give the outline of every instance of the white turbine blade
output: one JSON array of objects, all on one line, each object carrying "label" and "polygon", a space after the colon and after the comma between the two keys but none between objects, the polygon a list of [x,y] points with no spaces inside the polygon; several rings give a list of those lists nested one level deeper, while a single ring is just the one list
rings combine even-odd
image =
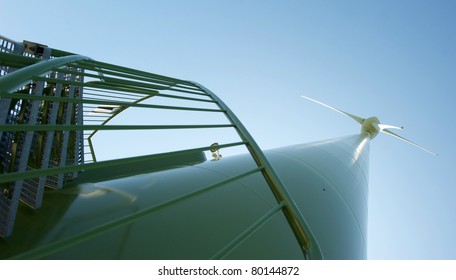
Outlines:
[{"label": "white turbine blade", "polygon": [[382,124],[378,124],[379,127],[381,131],[382,131],[389,128],[393,129],[397,129],[402,130],[404,129],[404,127],[400,127],[391,125]]},{"label": "white turbine blade", "polygon": [[338,112],[344,115],[348,116],[360,124],[364,124],[363,123],[365,119],[355,115],[348,113],[336,108],[323,103],[319,101],[313,99],[309,97],[302,95],[300,96],[302,97],[309,100],[321,105]]},{"label": "white turbine blade", "polygon": [[427,152],[436,156],[438,156],[439,155],[435,153],[413,142],[394,133],[387,129],[384,129],[380,131],[387,134],[388,134],[406,142],[415,146]]}]

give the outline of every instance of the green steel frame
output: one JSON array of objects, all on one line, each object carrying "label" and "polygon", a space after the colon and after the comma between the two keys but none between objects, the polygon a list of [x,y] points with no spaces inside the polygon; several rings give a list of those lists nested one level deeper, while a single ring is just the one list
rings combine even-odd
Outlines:
[{"label": "green steel frame", "polygon": [[[0,175],[0,183],[5,193],[0,198],[9,203],[7,211],[0,212],[0,234],[5,237],[12,233],[16,209],[20,200],[24,201],[23,196],[16,194],[20,191],[14,183],[36,178],[47,178],[58,174],[64,179],[64,175],[70,173],[76,176],[79,171],[134,163],[203,151],[211,151],[213,146],[198,147],[190,149],[177,149],[171,152],[97,162],[94,148],[91,139],[98,132],[104,130],[141,130],[233,128],[240,138],[238,142],[218,144],[217,148],[225,148],[237,146],[245,146],[256,163],[257,168],[213,185],[204,187],[200,190],[108,223],[68,239],[59,241],[26,253],[18,258],[39,258],[71,246],[102,233],[134,222],[160,209],[171,205],[187,198],[223,185],[251,174],[260,172],[277,200],[277,206],[219,251],[213,258],[223,258],[279,210],[283,212],[306,258],[320,258],[321,254],[315,243],[303,216],[265,156],[250,134],[235,115],[222,100],[209,90],[197,83],[168,77],[97,61],[84,56],[70,54],[59,50],[49,49],[51,59],[46,60],[39,57],[29,57],[6,51],[0,52],[0,65],[6,69],[0,80],[0,102],[37,103],[38,111],[42,112],[53,104],[59,106],[58,113],[62,111],[62,103],[68,108],[73,108],[73,117],[67,116],[72,121],[60,122],[58,117],[55,122],[45,122],[41,115],[41,122],[36,119],[27,122],[12,124],[5,121],[0,124],[0,136],[7,132],[17,135],[24,132],[42,138],[45,132],[52,136],[50,142],[60,140],[63,134],[71,132],[85,133],[82,140],[84,146],[89,152],[82,150],[78,161],[68,164],[52,165],[47,163],[40,167],[16,169],[12,165]],[[129,108],[146,108],[154,110],[182,110],[186,111],[220,113],[227,119],[227,123],[184,125],[180,124],[170,125],[107,125],[111,120],[120,113]],[[192,106],[153,105],[143,102],[152,97],[160,97],[172,100],[176,99],[204,104],[200,107]],[[97,107],[111,108],[113,112],[100,114],[96,116],[90,115]],[[38,83],[42,84],[41,94],[27,91],[29,88],[36,87]],[[59,92],[77,91],[78,96],[63,96]],[[41,205],[39,201],[35,206],[28,204],[36,209]],[[4,195],[15,191],[15,196]],[[96,124],[84,124],[90,121]]]}]

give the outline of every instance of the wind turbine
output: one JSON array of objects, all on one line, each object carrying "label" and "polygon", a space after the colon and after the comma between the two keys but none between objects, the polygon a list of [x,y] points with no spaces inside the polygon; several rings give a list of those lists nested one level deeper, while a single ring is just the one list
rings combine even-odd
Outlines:
[{"label": "wind turbine", "polygon": [[[11,166],[0,178],[0,201],[0,234],[8,239],[0,239],[0,258],[45,259],[333,259],[365,259],[367,255],[367,235],[369,142],[381,131],[430,152],[434,153],[390,131],[403,128],[383,124],[375,117],[365,119],[304,96],[304,98],[348,116],[361,125],[361,133],[338,138],[288,146],[263,151],[234,114],[222,100],[201,84],[101,62],[35,44],[44,60],[2,52],[7,67],[24,66],[0,78],[0,105],[11,110],[0,110],[0,124],[3,135],[0,151],[3,166]],[[90,140],[97,130],[182,130],[232,128],[239,137],[238,142],[203,143],[191,149],[178,147],[173,151],[113,160],[97,161]],[[172,125],[138,125],[135,118],[132,124],[122,125],[106,124],[116,115],[129,107],[156,110],[185,111],[222,114],[227,119],[223,123],[183,124],[179,122]],[[189,107],[173,106],[141,102],[152,97],[170,98],[190,102]],[[221,158],[219,149],[244,145],[248,153]],[[39,80],[29,85],[33,92],[18,90],[24,82]],[[81,132],[60,137],[55,132],[68,130]],[[25,47],[23,43],[7,41],[19,50]],[[45,182],[60,191],[44,191]],[[205,151],[212,152],[213,160],[206,160]],[[22,118],[22,112],[31,112],[28,121]],[[86,140],[82,130],[91,134]],[[40,150],[44,156],[37,156],[35,150]],[[46,112],[52,117],[39,117]],[[66,104],[64,111],[57,104]],[[86,146],[90,147],[90,153],[84,152]],[[84,159],[85,154],[90,155],[91,160]],[[46,141],[41,137],[48,131]],[[43,58],[52,54],[57,58]],[[70,106],[73,102],[84,106]],[[68,91],[72,97],[63,96]],[[17,124],[8,120],[20,120]],[[11,234],[15,222],[16,230]]]},{"label": "wind turbine", "polygon": [[405,128],[392,125],[382,124],[377,117],[373,116],[374,117],[364,118],[360,117],[353,114],[348,113],[339,109],[326,104],[311,98],[303,95],[301,97],[316,103],[333,110],[347,116],[351,118],[361,125],[361,133],[366,133],[366,132],[370,135],[370,139],[374,139],[378,134],[380,132],[390,135],[408,143],[417,147],[433,155],[438,156],[438,154],[431,151],[393,132],[389,129],[395,129],[402,130]]}]

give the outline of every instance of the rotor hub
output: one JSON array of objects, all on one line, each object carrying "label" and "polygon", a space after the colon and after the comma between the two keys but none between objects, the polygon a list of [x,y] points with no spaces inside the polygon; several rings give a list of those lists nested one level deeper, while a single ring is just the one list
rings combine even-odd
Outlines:
[{"label": "rotor hub", "polygon": [[371,117],[366,119],[362,122],[361,133],[369,133],[371,139],[375,138],[378,134],[380,130],[379,124],[381,123],[377,117]]}]

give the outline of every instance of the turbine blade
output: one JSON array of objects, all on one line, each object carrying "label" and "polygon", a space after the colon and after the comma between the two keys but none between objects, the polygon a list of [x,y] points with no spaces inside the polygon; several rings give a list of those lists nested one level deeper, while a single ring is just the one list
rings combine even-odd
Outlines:
[{"label": "turbine blade", "polygon": [[436,156],[438,156],[438,154],[431,151],[411,141],[396,134],[387,129],[384,129],[380,131],[384,133],[385,133],[404,141],[417,147],[427,152]]},{"label": "turbine blade", "polygon": [[378,125],[380,129],[380,131],[382,131],[389,128],[393,129],[397,129],[402,130],[404,129],[404,127],[400,127],[391,125],[382,124],[378,124]]},{"label": "turbine blade", "polygon": [[309,97],[302,95],[300,96],[302,97],[309,100],[321,105],[328,108],[340,113],[347,116],[351,118],[357,122],[362,125],[365,119],[355,115],[348,113],[336,108],[323,103],[319,101],[313,99]]}]

